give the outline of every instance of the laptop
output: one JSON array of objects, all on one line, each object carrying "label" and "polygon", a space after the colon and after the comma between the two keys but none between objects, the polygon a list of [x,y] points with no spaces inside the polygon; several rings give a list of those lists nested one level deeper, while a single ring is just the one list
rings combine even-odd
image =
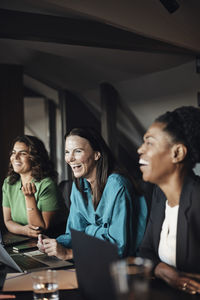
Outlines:
[{"label": "laptop", "polygon": [[22,272],[25,273],[34,271],[42,269],[55,268],[68,267],[73,265],[72,262],[66,261],[61,260],[55,257],[50,257],[43,253],[38,250],[30,252],[20,253],[11,253],[9,254],[4,247],[2,240],[1,239],[0,246],[0,261],[12,269],[18,272]]},{"label": "laptop", "polygon": [[72,246],[77,277],[79,288],[82,295],[84,299],[91,300],[100,300],[115,299],[115,294],[112,283],[110,272],[110,263],[119,259],[118,254],[117,246],[108,242],[104,241],[88,235],[82,232],[71,229],[72,241]]}]

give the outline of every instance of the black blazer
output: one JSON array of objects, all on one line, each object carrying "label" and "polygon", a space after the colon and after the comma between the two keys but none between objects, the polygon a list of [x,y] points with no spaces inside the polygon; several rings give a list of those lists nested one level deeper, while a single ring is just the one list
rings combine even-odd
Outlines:
[{"label": "black blazer", "polygon": [[[197,273],[200,273],[200,177],[196,176],[193,173],[185,178],[181,194],[179,206],[177,229],[176,261],[177,269],[181,271]],[[165,209],[166,197],[159,187],[155,187],[153,195],[151,212],[145,235],[139,251],[139,256],[146,257],[152,259],[155,265],[159,263],[160,261],[158,254],[158,248],[162,226],[165,216]]]}]

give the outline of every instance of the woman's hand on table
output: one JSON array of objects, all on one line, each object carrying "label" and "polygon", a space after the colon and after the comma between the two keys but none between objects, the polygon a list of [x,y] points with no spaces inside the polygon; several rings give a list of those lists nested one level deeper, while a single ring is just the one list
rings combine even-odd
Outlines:
[{"label": "woman's hand on table", "polygon": [[60,244],[58,243],[56,239],[52,239],[42,235],[39,235],[38,238],[38,244],[37,244],[40,251],[44,252],[49,256],[55,256],[59,258],[59,259],[66,260],[71,259],[73,258],[72,249],[69,249],[64,247]]},{"label": "woman's hand on table", "polygon": [[37,238],[40,233],[41,233],[41,229],[39,227],[28,224],[26,225],[24,225],[24,235],[35,238]]},{"label": "woman's hand on table", "polygon": [[183,273],[179,272],[173,267],[161,262],[156,267],[154,271],[156,277],[160,278],[167,282],[170,285],[178,289],[186,292],[192,294],[200,293],[200,275],[195,275],[188,273]]},{"label": "woman's hand on table", "polygon": [[39,234],[38,236],[38,240],[37,245],[38,249],[42,252],[45,253],[45,249],[43,244],[43,240],[45,239],[49,239],[48,236],[47,236],[43,234]]}]

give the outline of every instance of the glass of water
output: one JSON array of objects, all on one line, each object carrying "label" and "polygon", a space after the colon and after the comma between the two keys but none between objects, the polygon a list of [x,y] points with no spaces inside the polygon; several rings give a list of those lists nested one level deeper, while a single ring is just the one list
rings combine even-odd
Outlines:
[{"label": "glass of water", "polygon": [[57,274],[56,270],[45,270],[38,272],[33,272],[32,274],[33,288],[33,299],[36,300],[59,300],[59,292]]},{"label": "glass of water", "polygon": [[117,300],[125,300],[129,299],[139,300],[143,299],[144,300],[148,300],[149,290],[149,281],[152,268],[152,263],[149,259],[145,259],[140,257],[132,258],[124,259],[115,262],[111,264],[111,274],[116,297]]}]

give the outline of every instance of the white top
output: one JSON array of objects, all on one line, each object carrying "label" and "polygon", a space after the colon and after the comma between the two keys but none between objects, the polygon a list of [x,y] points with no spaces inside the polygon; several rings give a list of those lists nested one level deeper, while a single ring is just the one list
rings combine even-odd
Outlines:
[{"label": "white top", "polygon": [[165,218],[163,223],[161,232],[160,237],[160,241],[158,251],[159,256],[161,261],[170,265],[176,267],[176,244],[177,224],[179,205],[173,206],[175,207],[171,207],[168,205],[168,201],[166,201],[165,216]]}]

